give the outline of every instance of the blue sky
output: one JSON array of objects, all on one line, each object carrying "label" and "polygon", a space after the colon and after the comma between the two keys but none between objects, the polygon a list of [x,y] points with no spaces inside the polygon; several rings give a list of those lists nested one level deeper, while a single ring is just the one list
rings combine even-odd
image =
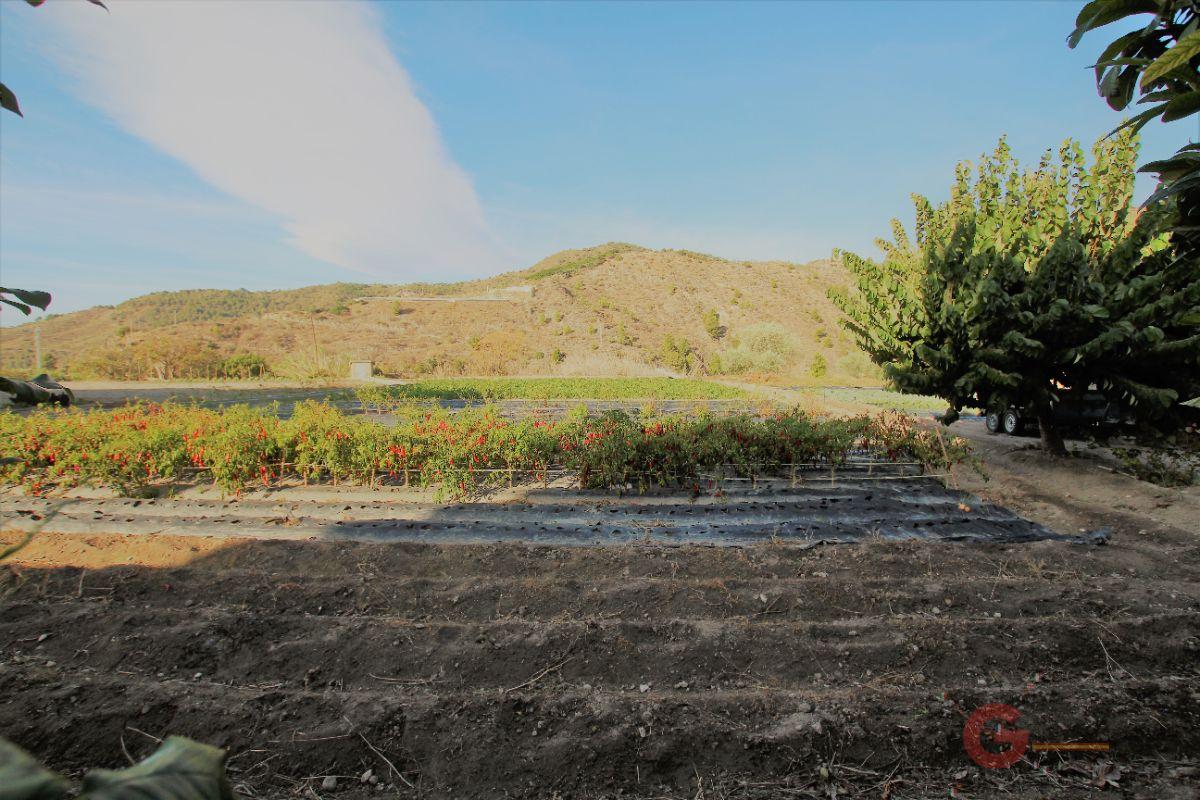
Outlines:
[{"label": "blue sky", "polygon": [[[1120,121],[1096,95],[1089,64],[1112,33],[1093,34],[1074,52],[1064,45],[1080,2],[604,3],[375,3],[121,3],[109,14],[81,3],[35,9],[18,2],[0,2],[0,76],[19,96],[26,118],[0,114],[0,271],[3,284],[51,289],[58,313],[165,289],[204,287],[268,289],[335,281],[442,280],[521,268],[556,250],[617,240],[706,251],[733,258],[817,259],[838,247],[867,252],[893,216],[909,217],[909,192],[944,197],[956,161],[976,158],[1003,134],[1027,162],[1069,135],[1090,142]],[[1199,134],[1195,125],[1154,125],[1143,136],[1144,154],[1164,154]],[[167,10],[141,20],[146,5]]]}]

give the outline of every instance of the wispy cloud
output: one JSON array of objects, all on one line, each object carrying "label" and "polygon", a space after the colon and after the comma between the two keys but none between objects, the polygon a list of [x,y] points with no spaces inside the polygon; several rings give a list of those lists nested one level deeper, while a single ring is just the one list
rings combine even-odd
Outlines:
[{"label": "wispy cloud", "polygon": [[496,269],[504,260],[488,227],[470,179],[447,153],[430,112],[418,98],[409,76],[390,51],[373,9],[362,3],[337,0],[330,2],[128,2],[113,0],[110,14],[92,14],[72,3],[51,3],[42,8],[52,30],[51,51],[78,80],[80,95],[112,116],[122,127],[188,165],[204,180],[228,194],[279,216],[294,245],[317,259],[389,279],[479,274]]}]

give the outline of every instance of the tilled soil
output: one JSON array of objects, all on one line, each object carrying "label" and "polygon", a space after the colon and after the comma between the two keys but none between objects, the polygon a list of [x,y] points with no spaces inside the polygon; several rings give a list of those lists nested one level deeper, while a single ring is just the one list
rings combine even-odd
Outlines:
[{"label": "tilled soil", "polygon": [[[1076,479],[1068,502],[1053,503],[1054,470],[1017,455],[986,451],[994,483],[1003,481],[1006,503],[1066,534],[1105,525],[1112,535],[1104,547],[1059,540],[955,543],[863,537],[858,544],[797,546],[778,536],[744,547],[632,543],[604,546],[240,539],[119,533],[120,514],[91,533],[41,533],[4,574],[0,610],[0,731],[68,774],[144,756],[169,732],[227,747],[231,777],[241,793],[261,797],[755,797],[1101,797],[1193,798],[1200,787],[1200,549],[1194,532],[1138,510],[1139,485],[1123,485],[1125,510],[1076,513],[1071,504],[1086,501],[1090,477]],[[963,723],[971,710],[986,702],[1012,703],[1035,742],[1109,742],[1109,753],[1033,753],[1009,770],[979,769],[963,754]],[[613,503],[662,505],[665,498],[624,498]]]},{"label": "tilled soil", "polygon": [[0,497],[0,511],[13,529],[85,534],[104,531],[265,539],[306,539],[463,544],[503,542],[561,545],[605,545],[643,543],[749,545],[778,540],[805,546],[873,538],[996,541],[1022,541],[1059,537],[1055,532],[971,495],[945,487],[937,479],[919,475],[893,474],[799,482],[783,479],[760,480],[731,489],[695,490],[695,497],[667,490],[628,498],[571,489],[567,478],[559,488],[514,488],[484,503],[432,503],[429,491],[384,487],[374,490],[351,487],[292,487],[249,498],[213,499],[193,490],[184,496],[139,499],[92,497],[27,497],[11,491]]}]

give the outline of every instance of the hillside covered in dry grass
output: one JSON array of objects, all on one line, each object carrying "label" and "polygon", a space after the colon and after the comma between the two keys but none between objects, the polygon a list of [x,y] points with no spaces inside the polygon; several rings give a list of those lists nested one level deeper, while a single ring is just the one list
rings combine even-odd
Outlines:
[{"label": "hillside covered in dry grass", "polygon": [[[97,307],[39,321],[45,365],[52,374],[78,379],[208,378],[260,372],[285,378],[344,377],[351,359],[370,359],[384,375],[720,374],[759,378],[770,376],[805,382],[873,382],[876,372],[837,323],[838,313],[825,294],[830,287],[844,285],[845,275],[834,263],[740,262],[682,250],[655,251],[625,243],[559,252],[524,270],[470,282],[395,286],[341,283],[270,292],[195,290],[149,294],[112,307]],[[8,375],[24,375],[34,370],[34,324],[3,329],[0,368]]]}]

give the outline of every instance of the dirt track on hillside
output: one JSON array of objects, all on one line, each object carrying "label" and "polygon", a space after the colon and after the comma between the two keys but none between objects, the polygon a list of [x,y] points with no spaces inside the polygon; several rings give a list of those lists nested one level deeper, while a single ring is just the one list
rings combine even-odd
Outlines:
[{"label": "dirt track on hillside", "polygon": [[[979,442],[991,482],[960,472],[960,485],[1063,533],[1108,528],[1105,547],[1050,541],[998,544],[884,541],[802,548],[776,540],[741,548],[639,544],[604,547],[236,540],[119,534],[41,534],[19,557],[0,585],[0,730],[60,770],[125,763],[121,745],[140,758],[167,732],[187,735],[229,748],[231,777],[244,794],[262,797],[866,797],[1194,797],[1200,785],[1200,550],[1194,525],[1200,513],[1197,492],[1152,488],[1083,460],[1055,464],[1011,439],[960,427]],[[987,701],[1012,703],[1035,741],[1108,741],[1110,754],[1033,754],[1010,770],[982,770],[964,756],[961,730],[967,713]],[[339,776],[337,790],[320,788],[327,775]],[[384,790],[359,780],[369,768]]]}]

